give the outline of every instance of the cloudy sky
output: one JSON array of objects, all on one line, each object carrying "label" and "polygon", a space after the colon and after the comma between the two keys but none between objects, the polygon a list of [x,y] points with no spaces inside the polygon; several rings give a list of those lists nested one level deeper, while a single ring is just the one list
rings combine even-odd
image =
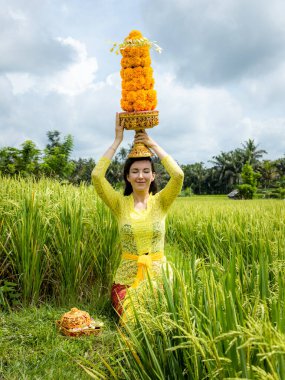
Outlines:
[{"label": "cloudy sky", "polygon": [[[47,144],[47,131],[58,130],[64,136],[71,134],[74,139],[73,158],[98,158],[113,141],[115,112],[120,111],[121,84],[120,77],[120,57],[109,51],[113,42],[120,42],[134,29],[141,30],[145,37],[158,43],[163,49],[162,55],[151,50],[152,64],[160,114],[160,125],[149,132],[180,163],[208,162],[214,155],[240,147],[242,142],[252,139],[269,153],[263,158],[274,159],[282,157],[285,153],[285,0],[59,0],[0,0],[0,147],[9,146],[20,148],[20,144],[29,139],[34,141],[41,150]],[[132,142],[134,133],[128,130],[125,134],[125,146]]]}]

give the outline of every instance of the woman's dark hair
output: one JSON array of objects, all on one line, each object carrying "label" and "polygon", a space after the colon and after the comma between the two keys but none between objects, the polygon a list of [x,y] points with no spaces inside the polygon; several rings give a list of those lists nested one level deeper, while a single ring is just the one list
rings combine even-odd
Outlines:
[{"label": "woman's dark hair", "polygon": [[[124,174],[123,172],[125,184],[124,195],[126,196],[130,195],[133,191],[132,187],[130,183],[127,179],[128,173],[129,175],[131,165],[135,162],[138,161],[142,161],[146,160],[151,162],[151,169],[153,173],[155,173],[155,169],[154,164],[150,157],[141,157],[133,158],[131,157],[126,160],[124,167]],[[157,187],[155,180],[151,182],[149,190],[149,193],[156,194],[158,190]]]}]

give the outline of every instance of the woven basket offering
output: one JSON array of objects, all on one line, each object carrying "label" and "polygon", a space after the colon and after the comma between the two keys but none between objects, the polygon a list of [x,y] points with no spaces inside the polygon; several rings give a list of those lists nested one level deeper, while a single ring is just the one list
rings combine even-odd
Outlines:
[{"label": "woven basket offering", "polygon": [[123,121],[124,128],[128,130],[139,130],[143,129],[152,128],[155,126],[159,124],[159,113],[156,109],[155,111],[151,111],[129,112],[123,112],[119,114],[120,120],[120,125]]},{"label": "woven basket offering", "polygon": [[103,326],[103,322],[96,321],[90,317],[89,313],[83,311],[76,308],[72,308],[71,310],[63,315],[60,320],[56,321],[57,326],[60,332],[65,335],[74,337],[84,335],[98,335],[102,330]]}]

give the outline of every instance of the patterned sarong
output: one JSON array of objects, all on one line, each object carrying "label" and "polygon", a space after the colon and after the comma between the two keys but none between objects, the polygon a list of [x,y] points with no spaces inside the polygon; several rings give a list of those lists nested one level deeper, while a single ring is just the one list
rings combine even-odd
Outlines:
[{"label": "patterned sarong", "polygon": [[112,304],[114,308],[120,316],[121,316],[123,312],[123,308],[122,307],[124,299],[126,295],[127,290],[129,287],[129,285],[116,284],[114,283],[111,290],[111,298]]}]

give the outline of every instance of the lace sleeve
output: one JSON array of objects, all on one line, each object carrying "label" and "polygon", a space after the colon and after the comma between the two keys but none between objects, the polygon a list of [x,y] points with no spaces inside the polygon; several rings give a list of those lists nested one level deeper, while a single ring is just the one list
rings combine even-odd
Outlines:
[{"label": "lace sleeve", "polygon": [[177,163],[173,160],[171,156],[167,155],[161,161],[164,167],[169,174],[170,175],[170,179],[167,184],[159,193],[159,201],[163,210],[167,211],[175,199],[179,194],[181,190],[183,183],[184,178],[184,174],[182,170]]},{"label": "lace sleeve", "polygon": [[120,212],[120,202],[121,194],[114,189],[105,177],[106,172],[109,166],[111,161],[106,157],[102,157],[97,164],[93,170],[91,175],[93,184],[99,197],[105,202],[108,207],[112,210],[114,214],[118,216]]}]

